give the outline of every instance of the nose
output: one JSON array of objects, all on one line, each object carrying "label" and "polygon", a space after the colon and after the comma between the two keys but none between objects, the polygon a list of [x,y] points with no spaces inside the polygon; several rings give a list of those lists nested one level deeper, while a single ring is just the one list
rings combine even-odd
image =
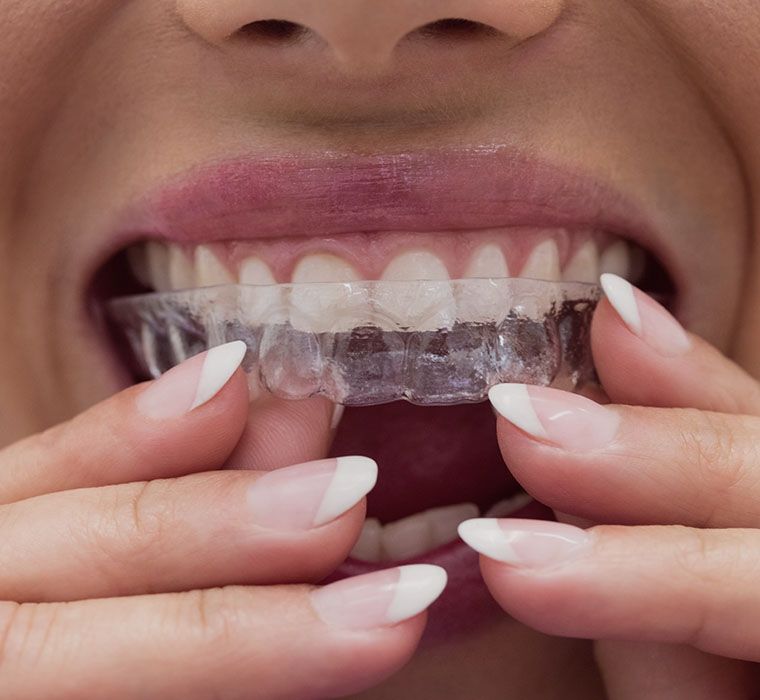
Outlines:
[{"label": "nose", "polygon": [[378,68],[388,64],[399,42],[417,30],[464,31],[471,35],[500,33],[516,44],[539,34],[551,26],[561,14],[565,0],[177,0],[178,12],[188,27],[207,41],[219,45],[235,37],[282,39],[303,38],[307,35],[317,35],[326,43],[337,63],[347,70],[371,66]]}]

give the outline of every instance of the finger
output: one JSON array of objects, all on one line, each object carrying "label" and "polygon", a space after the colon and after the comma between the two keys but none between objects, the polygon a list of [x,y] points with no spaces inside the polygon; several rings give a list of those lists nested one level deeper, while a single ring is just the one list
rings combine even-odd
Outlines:
[{"label": "finger", "polygon": [[[595,659],[605,685],[606,697],[610,700],[638,700],[643,697],[652,700],[711,700],[718,697],[728,700],[745,700],[754,684],[748,669],[752,667],[744,662],[704,653],[686,645],[599,640],[594,642]],[[558,521],[586,529],[593,526],[592,522],[555,510],[555,515]],[[606,396],[583,392],[586,397],[607,404]]]},{"label": "finger", "polygon": [[716,527],[760,527],[760,418],[682,409],[658,409],[623,406],[602,406],[583,397],[553,389],[520,385],[499,385],[489,395],[500,416],[497,429],[500,447],[510,470],[528,492],[554,509],[597,522],[615,522],[621,524],[681,524]]},{"label": "finger", "polygon": [[0,503],[7,503],[49,492],[173,476],[218,468],[233,449],[243,430],[248,408],[248,394],[244,375],[239,369],[245,349],[244,343],[236,342],[215,348],[191,359],[166,373],[160,380],[127,389],[66,423],[15,444],[0,452]]},{"label": "finger", "polygon": [[745,700],[750,697],[754,686],[750,666],[744,662],[708,654],[684,645],[612,641],[600,641],[595,643],[595,655],[602,675],[609,700],[716,700]]},{"label": "finger", "polygon": [[271,473],[219,471],[172,479],[50,494],[0,507],[0,598],[18,601],[58,601],[153,592],[176,591],[230,584],[279,583],[321,580],[344,560],[357,538],[364,520],[364,497],[376,483],[377,465],[367,458],[355,457],[328,460],[281,469]]},{"label": "finger", "polygon": [[389,570],[314,590],[305,587],[229,588],[139,597],[93,600],[67,604],[23,605],[4,604],[0,609],[0,649],[0,684],[6,697],[93,700],[114,696],[124,700],[151,698],[186,700],[211,698],[300,699],[335,697],[371,687],[404,664],[412,656],[426,621],[422,612],[437,596],[445,584],[445,572],[437,567],[420,566]]},{"label": "finger", "polygon": [[238,444],[226,463],[229,468],[266,470],[277,469],[286,465],[325,458],[328,453],[333,434],[336,405],[322,397],[297,401],[281,399],[270,394],[265,394],[252,404],[245,430]]},{"label": "finger", "polygon": [[621,278],[613,275],[604,275],[602,281],[607,297],[597,308],[592,327],[592,347],[597,373],[606,392],[615,403],[665,407],[688,407],[721,412],[760,415],[760,384],[746,372],[705,341],[694,335],[686,333],[675,318],[653,299]]},{"label": "finger", "polygon": [[481,567],[485,581],[498,603],[515,618],[541,631],[556,635],[597,639],[685,643],[710,653],[746,660],[760,660],[760,603],[756,583],[760,546],[760,532],[753,530],[704,530],[670,526],[635,527],[601,526],[586,530],[555,522],[486,519],[465,522],[460,528],[461,538],[482,554]]}]

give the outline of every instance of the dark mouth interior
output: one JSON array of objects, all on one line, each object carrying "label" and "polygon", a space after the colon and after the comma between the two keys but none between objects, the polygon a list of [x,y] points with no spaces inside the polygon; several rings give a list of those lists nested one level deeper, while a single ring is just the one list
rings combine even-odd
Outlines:
[{"label": "dark mouth interior", "polygon": [[419,407],[401,401],[378,406],[347,408],[332,447],[332,456],[359,454],[374,458],[380,466],[380,479],[368,499],[368,515],[387,523],[430,508],[464,502],[474,502],[484,513],[492,504],[520,490],[517,483],[507,471],[501,458],[495,436],[495,417],[488,403],[441,407]]},{"label": "dark mouth interior", "polygon": [[[331,451],[332,456],[357,454],[372,457],[380,466],[380,478],[368,501],[368,515],[387,523],[430,508],[466,502],[475,503],[483,513],[495,503],[521,490],[503,463],[496,440],[495,417],[488,403],[441,407],[419,407],[401,401],[378,406],[346,408]],[[91,301],[97,309],[105,299],[150,291],[133,278],[126,261],[126,252],[122,251],[101,268],[92,285]],[[637,285],[671,307],[675,299],[675,289],[670,276],[654,256],[648,254],[645,273]],[[125,349],[113,342],[115,351],[128,363]],[[132,371],[134,381],[147,379]]]}]

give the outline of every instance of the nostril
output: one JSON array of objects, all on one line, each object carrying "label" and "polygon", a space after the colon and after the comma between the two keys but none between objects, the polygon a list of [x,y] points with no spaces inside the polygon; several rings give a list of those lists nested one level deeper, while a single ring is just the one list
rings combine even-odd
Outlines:
[{"label": "nostril", "polygon": [[285,20],[269,19],[271,20],[262,20],[249,23],[241,27],[236,33],[240,36],[248,39],[273,42],[291,42],[296,40],[306,33],[309,29],[299,24]]},{"label": "nostril", "polygon": [[499,31],[493,27],[476,21],[459,18],[445,18],[427,24],[417,29],[416,33],[423,36],[435,38],[474,38],[498,35]]}]

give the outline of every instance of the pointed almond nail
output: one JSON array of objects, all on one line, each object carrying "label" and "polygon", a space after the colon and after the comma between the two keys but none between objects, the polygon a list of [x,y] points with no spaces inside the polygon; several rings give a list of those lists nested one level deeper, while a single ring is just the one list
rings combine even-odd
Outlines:
[{"label": "pointed almond nail", "polygon": [[614,440],[618,430],[620,418],[617,412],[582,396],[553,388],[513,384],[502,384],[491,388],[489,398],[493,406],[501,416],[534,438],[572,451],[587,451],[604,448]]},{"label": "pointed almond nail", "polygon": [[279,530],[294,530],[315,528],[331,522],[356,505],[375,486],[378,471],[376,463],[367,457],[350,456],[317,461],[275,470],[267,473],[255,481],[248,491],[248,501],[254,523],[265,528]]},{"label": "pointed almond nail", "polygon": [[660,304],[625,279],[613,274],[603,274],[600,279],[602,287],[609,302],[631,332],[641,339],[657,352],[666,357],[676,357],[685,354],[691,347],[689,336],[679,322]]},{"label": "pointed almond nail", "polygon": [[148,386],[137,398],[137,409],[149,418],[162,420],[181,416],[209,402],[223,389],[240,366],[246,353],[247,347],[243,341],[234,341],[211,349],[187,360],[167,372]]},{"label": "pointed almond nail", "polygon": [[317,590],[311,594],[312,605],[320,618],[327,624],[350,629],[369,629],[393,625],[416,616],[429,607],[440,595],[446,586],[447,575],[444,569],[435,565],[420,564],[399,567],[341,580]]},{"label": "pointed almond nail", "polygon": [[469,520],[460,524],[458,531],[463,541],[476,551],[490,558],[516,567],[533,568],[543,568],[564,562],[581,554],[591,546],[591,535],[584,530],[564,523],[514,519],[494,519],[482,518]]}]

